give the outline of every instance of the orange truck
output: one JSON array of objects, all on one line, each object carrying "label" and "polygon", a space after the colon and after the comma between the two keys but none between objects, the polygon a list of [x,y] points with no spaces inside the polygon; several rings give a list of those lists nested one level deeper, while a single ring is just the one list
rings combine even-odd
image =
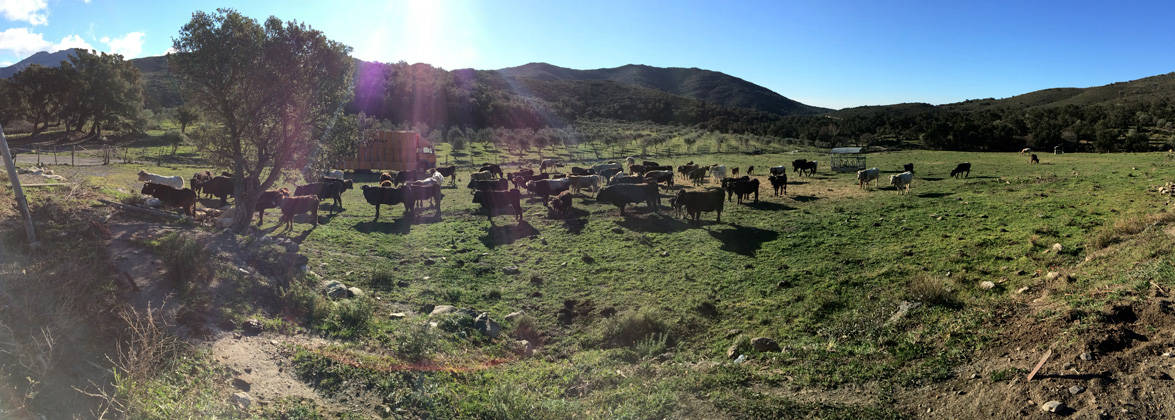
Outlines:
[{"label": "orange truck", "polygon": [[376,130],[369,133],[370,139],[359,146],[356,156],[352,159],[344,159],[339,168],[344,170],[365,171],[393,170],[398,171],[427,169],[436,167],[436,156],[434,146],[415,131]]}]

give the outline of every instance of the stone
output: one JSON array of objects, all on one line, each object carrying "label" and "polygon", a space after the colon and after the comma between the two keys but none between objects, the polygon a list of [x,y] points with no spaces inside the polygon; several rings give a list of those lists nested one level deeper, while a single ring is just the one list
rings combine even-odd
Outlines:
[{"label": "stone", "polygon": [[332,299],[339,299],[351,297],[351,292],[343,283],[331,280],[326,283],[323,288],[323,293],[328,297]]},{"label": "stone", "polygon": [[402,319],[408,316],[407,315],[407,314],[403,312],[395,312],[389,314],[389,318],[392,319]]},{"label": "stone", "polygon": [[1092,360],[1092,354],[1089,352],[1084,352],[1079,355],[1080,360],[1087,361]]},{"label": "stone", "polygon": [[474,327],[483,334],[491,338],[496,338],[500,333],[501,328],[499,324],[491,319],[487,313],[483,312],[474,319]]},{"label": "stone", "polygon": [[773,339],[765,337],[756,337],[751,340],[751,345],[757,352],[780,352],[781,349],[778,343]]},{"label": "stone", "polygon": [[251,384],[247,381],[241,378],[237,377],[231,381],[231,385],[235,388],[242,391],[248,392],[251,388]]},{"label": "stone", "polygon": [[898,321],[906,315],[907,315],[909,311],[921,306],[921,302],[917,302],[901,301],[898,310],[887,320],[886,324],[890,324],[894,323]]},{"label": "stone", "polygon": [[453,313],[457,311],[457,307],[450,305],[436,305],[432,310],[429,315],[430,317],[448,314]]},{"label": "stone", "polygon": [[667,251],[662,251],[660,255],[663,257],[669,257],[670,253]]},{"label": "stone", "polygon": [[502,269],[502,273],[509,275],[516,275],[521,273],[519,267],[515,266],[510,266]]},{"label": "stone", "polygon": [[1068,390],[1070,394],[1076,395],[1081,393],[1085,391],[1086,387],[1079,385],[1074,385],[1068,388]]},{"label": "stone", "polygon": [[250,318],[243,323],[242,328],[245,334],[250,335],[255,335],[260,334],[263,329],[263,324],[259,320]]},{"label": "stone", "polygon": [[730,345],[726,352],[726,356],[730,359],[735,359],[740,355],[739,346],[737,342]]},{"label": "stone", "polygon": [[1051,400],[1041,405],[1040,408],[1041,410],[1046,412],[1053,413],[1064,412],[1066,408],[1065,404],[1059,401],[1055,400]]},{"label": "stone", "polygon": [[979,287],[982,289],[986,290],[990,290],[994,288],[995,287],[995,283],[991,281],[984,281],[980,283]]},{"label": "stone", "polygon": [[1016,292],[1017,294],[1021,294],[1026,293],[1029,289],[1028,285],[1023,287],[1019,288]]},{"label": "stone", "polygon": [[1052,251],[1053,251],[1058,253],[1063,251],[1064,247],[1059,243],[1054,243],[1051,247]]},{"label": "stone", "polygon": [[972,373],[974,374],[970,375],[970,379],[980,379],[980,375],[977,373]]},{"label": "stone", "polygon": [[516,311],[508,314],[504,317],[504,321],[511,322],[515,320],[524,315],[524,311]]},{"label": "stone", "polygon": [[243,409],[247,409],[251,405],[252,401],[252,397],[248,394],[244,392],[235,392],[231,398],[232,403]]},{"label": "stone", "polygon": [[1053,280],[1059,277],[1062,273],[1054,271],[1049,271],[1045,276],[1046,280]]},{"label": "stone", "polygon": [[350,287],[349,286],[348,291],[352,297],[360,297],[364,296],[364,292],[360,289],[356,287]]}]

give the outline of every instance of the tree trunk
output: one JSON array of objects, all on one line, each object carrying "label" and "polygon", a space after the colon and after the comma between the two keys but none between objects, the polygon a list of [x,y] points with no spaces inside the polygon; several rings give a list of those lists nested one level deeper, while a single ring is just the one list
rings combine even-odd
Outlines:
[{"label": "tree trunk", "polygon": [[234,232],[241,233],[245,232],[251,224],[252,215],[255,211],[256,207],[256,203],[261,193],[258,188],[246,185],[242,182],[236,184],[244,188],[236,188],[237,191],[244,190],[243,193],[235,194],[234,213],[233,223],[231,227]]}]

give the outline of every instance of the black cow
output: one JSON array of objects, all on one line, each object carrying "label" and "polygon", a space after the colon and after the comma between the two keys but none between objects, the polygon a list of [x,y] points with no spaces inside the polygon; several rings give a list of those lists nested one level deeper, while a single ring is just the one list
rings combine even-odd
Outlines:
[{"label": "black cow", "polygon": [[484,171],[489,172],[493,174],[499,178],[505,178],[504,174],[500,166],[496,164],[489,163],[485,163],[480,167],[479,171]]},{"label": "black cow", "polygon": [[660,195],[656,184],[618,184],[606,186],[597,193],[596,200],[600,202],[610,203],[618,207],[622,216],[624,215],[625,206],[630,203],[636,203],[643,202],[655,212],[659,210],[659,205]]},{"label": "black cow", "polygon": [[717,213],[716,222],[721,223],[720,219],[724,206],[724,192],[720,189],[709,189],[702,191],[689,191],[683,190],[679,191],[675,200],[677,204],[684,207],[688,215],[692,217],[695,223],[699,223],[701,213],[713,211]]},{"label": "black cow", "polygon": [[906,172],[914,173],[914,164],[912,163],[907,163],[903,165],[903,171]]},{"label": "black cow", "polygon": [[386,205],[403,204],[405,208],[405,215],[411,214],[414,209],[415,200],[412,199],[411,191],[411,187],[407,186],[395,188],[396,187],[380,187],[365,185],[362,188],[363,196],[368,203],[377,207],[373,221],[378,221],[380,212],[380,205]]},{"label": "black cow", "polygon": [[969,173],[971,169],[971,164],[968,162],[964,162],[958,164],[955,169],[952,170],[950,174],[953,177],[969,177]]},{"label": "black cow", "polygon": [[227,204],[227,197],[231,196],[235,196],[235,185],[231,177],[223,176],[217,176],[209,180],[202,185],[202,191],[207,194],[219,198],[221,202],[220,205],[222,207]]},{"label": "black cow", "polygon": [[264,213],[267,209],[280,208],[282,200],[290,195],[287,188],[282,188],[277,190],[271,190],[263,192],[259,197],[256,206],[256,210],[258,213],[258,226],[262,226]]},{"label": "black cow", "polygon": [[780,175],[773,175],[768,178],[773,188],[775,195],[777,196],[781,195],[782,190],[782,195],[786,195],[787,191],[787,176],[785,172],[784,174]]},{"label": "black cow", "polygon": [[521,206],[521,193],[516,188],[508,191],[476,191],[473,196],[473,203],[480,204],[482,208],[486,210],[491,226],[493,223],[493,217],[502,210],[509,209],[516,215],[516,221],[521,222],[523,218],[523,214]]},{"label": "black cow", "polygon": [[166,185],[151,183],[145,183],[141,191],[142,194],[149,195],[159,200],[165,205],[172,207],[179,207],[183,209],[185,214],[194,217],[194,210],[197,197],[194,191],[189,188],[180,189],[176,189]]},{"label": "black cow", "polygon": [[471,180],[467,186],[472,189],[477,191],[500,190],[507,190],[509,186],[507,179],[496,179],[494,180]]}]

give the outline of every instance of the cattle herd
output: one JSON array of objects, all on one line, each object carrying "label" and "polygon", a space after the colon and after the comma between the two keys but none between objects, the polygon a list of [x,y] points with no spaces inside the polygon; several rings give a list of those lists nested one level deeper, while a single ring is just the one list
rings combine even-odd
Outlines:
[{"label": "cattle herd", "polygon": [[[496,215],[513,215],[516,221],[523,221],[522,191],[541,202],[554,217],[565,217],[573,207],[573,195],[591,191],[596,202],[612,204],[623,214],[630,204],[642,205],[655,212],[660,211],[661,188],[673,188],[680,177],[699,189],[680,188],[668,201],[676,215],[699,222],[702,213],[714,212],[718,223],[726,201],[758,201],[761,183],[753,174],[755,166],[747,166],[743,176],[738,176],[740,168],[721,165],[699,165],[692,162],[675,167],[629,157],[623,162],[604,162],[587,167],[571,166],[570,173],[546,172],[565,167],[558,160],[542,160],[538,173],[528,167],[505,173],[498,164],[484,164],[471,173],[466,186],[492,225]],[[437,217],[441,216],[442,186],[448,177],[448,184],[455,187],[457,173],[455,165],[419,171],[386,172],[381,174],[378,185],[362,185],[362,195],[369,204],[375,206],[375,221],[379,220],[381,206],[402,204],[408,217],[416,217],[420,208],[433,208]],[[315,182],[296,186],[292,194],[285,187],[260,193],[255,209],[260,227],[266,210],[276,208],[281,210],[280,224],[291,230],[294,215],[309,213],[317,225],[317,213],[321,201],[330,199],[329,213],[343,210],[343,193],[353,188],[353,180],[345,179],[342,171],[332,170]],[[163,176],[140,170],[138,179],[145,182],[141,193],[157,198],[164,205],[182,208],[186,214],[194,216],[195,203],[200,196],[219,199],[221,207],[227,203],[227,197],[236,196],[237,187],[231,173],[224,172],[214,177],[210,171],[197,172],[188,181],[190,188],[184,188],[184,179],[178,176]],[[770,166],[767,179],[776,196],[787,195],[788,171],[787,166]],[[890,184],[898,193],[909,194],[914,175],[914,163],[906,163],[900,172],[889,177]],[[792,174],[812,177],[817,171],[817,162],[798,158],[791,163]],[[881,171],[876,167],[857,171],[858,186],[865,189],[879,180]],[[970,162],[962,162],[951,173],[952,177],[968,177],[972,168]],[[706,187],[711,179],[720,186]]]}]

